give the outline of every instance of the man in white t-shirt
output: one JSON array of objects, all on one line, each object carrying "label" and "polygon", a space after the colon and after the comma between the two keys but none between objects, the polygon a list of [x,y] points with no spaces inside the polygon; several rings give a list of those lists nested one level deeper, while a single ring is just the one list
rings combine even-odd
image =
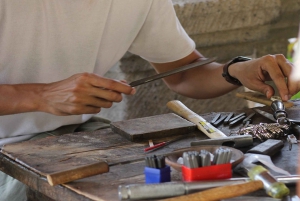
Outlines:
[{"label": "man in white t-shirt", "polygon": [[[101,0],[0,0],[0,139],[0,145],[29,139],[42,132],[54,130],[65,125],[80,124],[87,121],[95,114],[100,112],[101,108],[109,108],[113,103],[122,101],[122,95],[133,95],[136,90],[124,82],[101,77],[128,51],[140,56],[151,63],[155,70],[160,73],[204,58],[195,48],[195,44],[189,37],[181,26],[176,16],[171,0],[129,0],[123,1]],[[165,78],[165,82],[170,89],[180,94],[196,99],[216,97],[235,89],[242,84],[250,89],[262,92],[270,99],[275,90],[263,81],[273,79],[283,100],[287,100],[294,94],[300,90],[300,78],[290,79],[285,84],[285,77],[290,78],[294,67],[281,55],[269,55],[261,58],[247,61],[240,58],[234,59],[231,65],[226,65],[224,77],[222,76],[224,64],[214,63]],[[10,184],[10,194],[3,190],[5,185],[0,180],[0,189],[1,199],[10,200],[22,200],[23,192],[18,182],[19,187]]]}]

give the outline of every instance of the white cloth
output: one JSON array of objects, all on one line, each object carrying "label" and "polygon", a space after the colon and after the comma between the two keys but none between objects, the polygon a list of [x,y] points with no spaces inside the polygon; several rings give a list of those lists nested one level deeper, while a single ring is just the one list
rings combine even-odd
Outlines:
[{"label": "white cloth", "polygon": [[0,201],[25,201],[27,200],[26,195],[26,186],[17,180],[4,173],[0,171]]},{"label": "white cloth", "polygon": [[300,76],[300,25],[299,27],[299,31],[298,35],[297,42],[294,48],[295,48],[295,54],[294,52],[293,62],[297,68],[296,73],[294,73],[295,75]]},{"label": "white cloth", "polygon": [[[37,83],[47,83],[65,79],[76,73],[87,72],[92,72],[102,75],[106,72],[128,51],[141,56],[149,61],[158,63],[174,61],[185,57],[195,49],[195,45],[182,28],[176,16],[171,0],[46,0],[0,0],[0,84]],[[23,140],[30,138],[32,134],[55,129],[63,125],[85,122],[93,115],[56,116],[40,112],[33,112],[20,114],[0,116],[0,147],[4,144]]]}]

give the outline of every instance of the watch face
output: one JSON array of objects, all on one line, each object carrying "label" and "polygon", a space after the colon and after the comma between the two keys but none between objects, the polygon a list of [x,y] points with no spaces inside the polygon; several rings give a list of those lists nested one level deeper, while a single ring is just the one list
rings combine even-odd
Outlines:
[{"label": "watch face", "polygon": [[[242,61],[246,61],[251,60],[251,58],[240,56],[236,57],[233,61],[238,62]],[[236,59],[236,60],[235,61],[235,59]]]}]

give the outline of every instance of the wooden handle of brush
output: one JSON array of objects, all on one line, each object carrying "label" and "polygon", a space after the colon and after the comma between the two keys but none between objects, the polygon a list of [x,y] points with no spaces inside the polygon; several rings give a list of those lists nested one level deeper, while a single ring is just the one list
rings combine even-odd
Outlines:
[{"label": "wooden handle of brush", "polygon": [[108,164],[105,162],[98,162],[93,164],[92,164],[63,171],[50,174],[47,175],[47,179],[49,184],[52,186],[69,182],[79,179],[85,178],[91,176],[103,173],[110,171],[109,170]]}]

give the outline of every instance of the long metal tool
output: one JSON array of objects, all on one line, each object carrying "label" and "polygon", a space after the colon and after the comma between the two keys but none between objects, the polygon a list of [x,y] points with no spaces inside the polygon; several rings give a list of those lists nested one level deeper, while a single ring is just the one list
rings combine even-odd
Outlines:
[{"label": "long metal tool", "polygon": [[[259,109],[255,108],[253,110],[259,114],[265,117],[274,122],[278,122],[277,121],[274,117],[273,114],[269,113]],[[287,118],[290,122],[297,124],[300,124],[300,120],[298,120]]]},{"label": "long metal tool", "polygon": [[[199,191],[208,189],[227,185],[242,184],[250,181],[250,178],[245,177],[241,178],[234,178],[226,180],[203,181],[195,182],[171,182],[155,184],[140,184],[120,185],[118,190],[119,200],[137,200],[152,199],[165,198],[183,195],[194,193]],[[293,184],[297,183],[300,179],[300,175],[294,175],[292,176],[280,176],[276,177],[276,181],[288,184]]]},{"label": "long metal tool", "polygon": [[[271,102],[271,106],[270,104],[273,113],[272,115],[268,113],[260,110],[258,109],[254,109],[256,112],[266,117],[267,118],[280,124],[286,124],[290,125],[292,123],[300,123],[300,121],[298,120],[289,119],[287,116],[287,112],[286,112],[284,103],[280,100],[276,99]],[[272,119],[271,115],[272,116],[274,117]]]},{"label": "long metal tool", "polygon": [[204,140],[194,141],[190,143],[191,146],[210,145],[218,145],[231,147],[238,148],[245,147],[253,145],[253,137],[250,135],[240,135],[236,136],[231,136],[224,138],[217,138]]},{"label": "long metal tool", "polygon": [[259,109],[255,108],[253,110],[257,113],[265,117],[274,122],[278,122],[277,121],[272,114],[269,113]]},{"label": "long metal tool", "polygon": [[[248,173],[250,181],[242,184],[229,185],[213,188],[203,191],[186,195],[166,199],[166,201],[212,201],[219,200],[236,197],[244,195],[261,189],[265,189],[268,195],[274,198],[281,198],[285,196],[289,195],[290,191],[289,190],[284,183],[277,181],[266,169],[261,166],[257,165],[250,169]],[[132,191],[128,192],[132,194]]]},{"label": "long metal tool", "polygon": [[143,84],[159,79],[175,74],[181,72],[197,67],[208,64],[214,62],[216,59],[216,57],[214,57],[209,59],[208,59],[197,62],[192,63],[175,69],[162,73],[158,74],[148,77],[135,81],[131,82],[129,85],[133,87]]}]

